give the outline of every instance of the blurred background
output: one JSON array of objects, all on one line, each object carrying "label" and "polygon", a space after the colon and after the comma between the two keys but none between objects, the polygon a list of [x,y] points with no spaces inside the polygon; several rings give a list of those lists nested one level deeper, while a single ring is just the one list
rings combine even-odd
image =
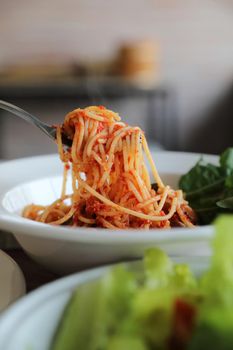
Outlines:
[{"label": "blurred background", "polygon": [[[100,104],[116,111],[130,124],[139,125],[145,130],[151,146],[171,150],[218,153],[233,144],[233,0],[227,0],[45,0],[38,1],[16,0],[0,0],[0,98],[16,104],[49,123],[61,122],[67,112],[77,107]],[[56,146],[40,132],[21,120],[0,110],[0,159],[10,159],[30,155],[56,152]]]}]

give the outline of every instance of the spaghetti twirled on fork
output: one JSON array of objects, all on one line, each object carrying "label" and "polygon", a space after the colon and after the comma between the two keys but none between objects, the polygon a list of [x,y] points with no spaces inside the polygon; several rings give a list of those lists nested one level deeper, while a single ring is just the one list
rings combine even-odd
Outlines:
[{"label": "spaghetti twirled on fork", "polygon": [[[173,189],[164,185],[153,162],[144,133],[139,127],[132,127],[122,122],[118,114],[101,106],[94,106],[81,109],[76,109],[67,115],[63,124],[57,127],[57,140],[60,157],[64,165],[64,173],[62,193],[60,198],[50,205],[46,206],[40,206],[32,204],[26,207],[23,212],[24,217],[41,222],[59,225],[102,227],[114,229],[121,228],[167,228],[173,226],[183,226],[192,227],[195,223],[195,214],[183,197],[182,191]],[[157,188],[152,188],[148,171],[144,161],[144,153],[148,159]],[[66,195],[66,183],[69,170],[71,171],[72,179],[72,194]],[[62,137],[63,133],[72,140],[72,147],[66,150],[62,144]]]}]

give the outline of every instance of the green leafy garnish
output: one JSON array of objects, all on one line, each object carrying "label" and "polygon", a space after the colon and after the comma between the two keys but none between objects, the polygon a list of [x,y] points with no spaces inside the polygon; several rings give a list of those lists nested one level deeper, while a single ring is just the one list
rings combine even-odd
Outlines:
[{"label": "green leafy garnish", "polygon": [[219,161],[219,165],[215,165],[207,163],[201,158],[194,167],[187,173],[180,178],[179,186],[185,193],[186,198],[189,202],[190,206],[196,211],[200,224],[209,224],[215,219],[218,214],[233,212],[233,148],[227,148],[220,156]]}]

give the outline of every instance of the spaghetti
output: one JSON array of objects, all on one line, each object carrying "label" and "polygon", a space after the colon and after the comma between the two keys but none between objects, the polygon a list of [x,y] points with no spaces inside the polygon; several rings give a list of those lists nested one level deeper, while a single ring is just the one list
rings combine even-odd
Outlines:
[{"label": "spaghetti", "polygon": [[[150,153],[144,133],[139,127],[132,127],[122,122],[118,114],[101,106],[93,106],[82,109],[76,109],[67,115],[63,124],[57,127],[57,138],[58,150],[61,160],[64,164],[64,173],[61,197],[49,206],[28,205],[23,212],[23,216],[36,221],[58,225],[102,227],[114,229],[137,228],[168,228],[174,226],[192,227],[195,223],[195,214],[183,197],[182,191],[173,189],[164,185],[159,175]],[[144,154],[148,159],[157,188],[152,188],[149,174],[144,161]],[[71,171],[72,183],[72,194],[66,194],[67,175]],[[72,146],[66,149],[62,143],[62,134],[66,135],[72,142]]]}]

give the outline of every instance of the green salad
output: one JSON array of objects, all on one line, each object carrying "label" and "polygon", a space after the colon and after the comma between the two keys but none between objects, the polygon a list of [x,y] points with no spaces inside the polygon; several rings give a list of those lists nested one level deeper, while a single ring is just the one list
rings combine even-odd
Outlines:
[{"label": "green salad", "polygon": [[215,224],[216,234],[213,243],[213,253],[209,267],[201,276],[195,276],[187,264],[176,264],[162,251],[156,248],[147,250],[141,268],[129,268],[130,264],[121,264],[109,270],[102,278],[79,287],[72,297],[66,308],[52,344],[51,350],[181,350],[205,350],[209,349],[224,350],[233,349],[233,216],[225,216],[218,218]]}]

